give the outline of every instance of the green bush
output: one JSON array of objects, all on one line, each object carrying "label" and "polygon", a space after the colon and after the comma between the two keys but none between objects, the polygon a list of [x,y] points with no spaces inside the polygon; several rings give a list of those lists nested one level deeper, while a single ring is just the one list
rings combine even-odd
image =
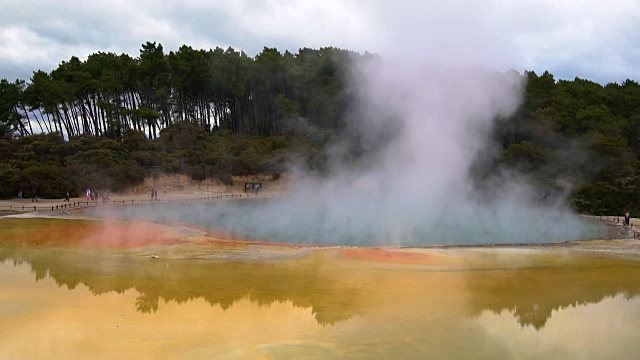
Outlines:
[{"label": "green bush", "polygon": [[205,169],[204,166],[195,166],[190,169],[190,175],[192,180],[201,181],[199,180],[204,180],[207,178],[207,174]]},{"label": "green bush", "polygon": [[70,173],[67,169],[57,165],[48,164],[44,164],[39,166],[26,168],[21,173],[21,182],[24,194],[29,196],[32,190],[36,189],[39,197],[46,198],[61,198],[65,197],[67,191],[73,196],[77,196],[78,192],[78,187],[74,177]]},{"label": "green bush", "polygon": [[9,198],[16,197],[20,189],[20,180],[19,169],[9,165],[0,163],[0,198]]},{"label": "green bush", "polygon": [[217,177],[218,180],[223,184],[228,186],[232,186],[234,183],[233,179],[230,174],[226,173],[222,174],[219,174]]}]

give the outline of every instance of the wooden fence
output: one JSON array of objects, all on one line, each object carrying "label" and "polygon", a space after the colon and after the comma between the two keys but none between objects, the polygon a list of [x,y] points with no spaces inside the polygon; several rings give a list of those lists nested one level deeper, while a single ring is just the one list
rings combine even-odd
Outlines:
[{"label": "wooden fence", "polygon": [[61,204],[49,205],[30,203],[33,205],[0,205],[0,211],[9,213],[18,212],[49,211],[57,211],[99,206],[128,205],[142,205],[147,204],[151,205],[168,204],[185,204],[218,200],[224,199],[258,197],[262,198],[267,197],[273,197],[273,195],[234,194],[221,194],[192,198],[164,199],[124,199],[110,200],[109,202],[97,201],[87,201],[65,202]]},{"label": "wooden fence", "polygon": [[636,238],[640,239],[640,231],[638,231],[634,230],[634,224],[629,224],[631,225],[627,226],[622,225],[623,219],[623,217],[615,216],[591,216],[589,217],[596,218],[602,220],[620,225],[620,226],[624,226],[628,231],[632,232],[634,238]]}]

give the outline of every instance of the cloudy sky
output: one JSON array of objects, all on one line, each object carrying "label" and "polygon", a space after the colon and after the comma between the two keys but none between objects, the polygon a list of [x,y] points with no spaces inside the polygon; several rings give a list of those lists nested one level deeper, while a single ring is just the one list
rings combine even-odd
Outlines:
[{"label": "cloudy sky", "polygon": [[640,80],[640,46],[640,0],[616,0],[609,2],[598,0],[451,0],[447,1],[423,0],[186,0],[90,0],[0,0],[0,78],[29,78],[34,69],[50,71],[60,62],[74,55],[84,59],[88,54],[98,51],[125,52],[137,57],[142,42],[158,41],[168,50],[174,50],[184,43],[196,48],[233,47],[253,56],[266,46],[295,51],[302,47],[334,46],[359,51],[372,51],[388,57],[411,57],[419,61],[443,63],[472,63],[500,70],[510,69],[543,71],[547,69],[560,78],[584,77],[601,82],[620,82],[628,78]]}]

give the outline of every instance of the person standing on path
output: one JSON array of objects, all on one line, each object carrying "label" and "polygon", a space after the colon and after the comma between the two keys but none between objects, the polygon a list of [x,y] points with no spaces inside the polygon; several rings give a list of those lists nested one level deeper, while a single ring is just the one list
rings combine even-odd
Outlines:
[{"label": "person standing on path", "polygon": [[24,200],[23,195],[23,193],[21,189],[20,190],[18,194],[18,201],[22,201]]},{"label": "person standing on path", "polygon": [[630,224],[630,213],[629,211],[625,209],[624,213],[624,217],[623,224],[625,226],[629,226]]},{"label": "person standing on path", "polygon": [[38,202],[37,195],[37,191],[35,187],[32,191],[32,197],[31,201],[33,202],[35,202],[33,201]]}]

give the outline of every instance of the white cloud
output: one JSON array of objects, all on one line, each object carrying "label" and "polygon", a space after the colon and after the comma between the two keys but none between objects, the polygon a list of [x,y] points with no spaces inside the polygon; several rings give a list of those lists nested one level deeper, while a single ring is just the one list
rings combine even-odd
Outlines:
[{"label": "white cloud", "polygon": [[40,38],[37,34],[25,28],[15,27],[0,28],[0,57],[18,63],[23,62],[48,60],[48,56],[44,39]]},{"label": "white cloud", "polygon": [[235,20],[230,26],[233,31],[246,34],[246,36],[262,38],[266,41],[283,41],[288,42],[292,40],[303,45],[306,42],[327,46],[336,43],[343,43],[352,45],[362,41],[369,41],[369,24],[367,20],[367,11],[355,5],[340,1],[307,2],[299,0],[290,2],[280,1],[268,1],[268,5],[257,9],[252,6],[251,2],[234,2],[232,6],[227,7],[229,16]]},{"label": "white cloud", "polygon": [[628,77],[640,78],[640,71],[635,66],[640,44],[635,39],[639,29],[640,4],[633,0],[606,2],[591,0],[558,1],[544,0],[522,0],[518,2],[457,0],[447,2],[431,1],[348,0],[344,1],[262,0],[212,1],[199,0],[131,1],[24,0],[2,4],[3,11],[0,17],[0,78],[28,65],[48,71],[74,54],[82,58],[94,51],[123,51],[135,56],[144,41],[159,41],[168,49],[175,49],[183,44],[199,47],[232,46],[253,55],[266,46],[295,51],[301,47],[335,46],[361,51],[368,50],[392,56],[412,56],[422,60],[444,63],[465,62],[487,65],[501,70],[506,68],[542,70],[548,69],[560,77],[582,76],[602,81],[621,81]]},{"label": "white cloud", "polygon": [[32,72],[41,68],[52,70],[55,65],[63,60],[66,60],[73,55],[84,55],[90,53],[95,50],[83,45],[75,45],[55,43],[25,27],[11,26],[12,27],[0,28],[0,77],[11,79],[22,78],[26,79],[30,78]]}]

